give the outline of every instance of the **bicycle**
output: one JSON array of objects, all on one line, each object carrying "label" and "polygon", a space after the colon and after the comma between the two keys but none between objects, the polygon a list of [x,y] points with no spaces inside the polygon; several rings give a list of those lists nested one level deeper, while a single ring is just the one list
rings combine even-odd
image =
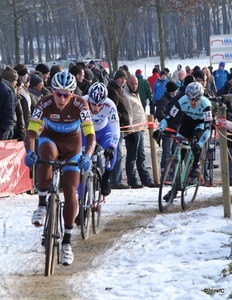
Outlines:
[{"label": "bicycle", "polygon": [[58,159],[54,160],[44,160],[38,159],[37,162],[39,164],[45,164],[52,165],[52,181],[51,185],[49,189],[48,196],[46,202],[46,214],[44,227],[43,231],[41,244],[45,249],[45,276],[49,276],[54,274],[55,264],[55,247],[57,250],[57,265],[60,262],[59,257],[60,249],[64,234],[62,211],[65,202],[61,200],[59,195],[60,181],[60,176],[61,168],[66,165],[71,166],[78,166],[78,163],[62,161]]},{"label": "bicycle", "polygon": [[[194,159],[194,156],[191,148],[191,144],[195,143],[195,139],[191,140],[174,136],[169,137],[175,139],[177,144],[175,152],[169,159],[166,164],[163,172],[161,177],[161,181],[159,189],[158,202],[160,212],[165,212],[170,205],[173,201],[179,191],[181,191],[181,206],[183,210],[189,210],[192,206],[196,196],[198,189],[200,181],[200,174],[195,178],[189,176],[190,174]],[[186,149],[186,154],[184,160],[182,160],[181,153],[181,149]]]},{"label": "bicycle", "polygon": [[82,239],[87,239],[89,236],[90,230],[91,216],[92,212],[92,229],[94,234],[99,233],[102,204],[105,202],[105,197],[101,195],[101,181],[102,173],[101,169],[97,166],[98,164],[98,159],[99,155],[98,154],[100,150],[99,146],[97,146],[91,159],[91,169],[88,171],[83,173],[81,180],[82,186],[81,190],[79,211],[80,217],[80,221],[81,233]]}]

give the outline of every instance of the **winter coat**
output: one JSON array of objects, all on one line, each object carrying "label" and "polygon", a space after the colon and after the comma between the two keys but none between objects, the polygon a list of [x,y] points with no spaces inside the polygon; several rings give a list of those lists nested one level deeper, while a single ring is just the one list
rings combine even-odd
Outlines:
[{"label": "winter coat", "polygon": [[216,89],[218,90],[223,87],[223,86],[227,80],[227,78],[228,72],[226,70],[222,69],[218,69],[213,72],[213,74],[215,81]]},{"label": "winter coat", "polygon": [[136,76],[138,79],[138,91],[141,101],[143,105],[143,107],[146,106],[147,99],[148,99],[150,103],[152,100],[152,93],[149,82],[145,79],[142,78],[144,77],[140,74],[136,75]]},{"label": "winter coat", "polygon": [[154,86],[154,90],[153,99],[154,104],[157,104],[157,101],[163,96],[166,89],[166,85],[168,81],[168,79],[162,80],[160,78],[155,82]]},{"label": "winter coat", "polygon": [[109,98],[115,103],[117,108],[120,121],[120,126],[128,126],[129,124],[129,116],[126,107],[126,102],[125,98],[123,94],[123,90],[114,80],[110,80],[108,86],[107,85],[108,93],[108,98]]},{"label": "winter coat", "polygon": [[12,91],[0,78],[0,140],[4,140],[7,139],[6,135],[8,135],[9,130],[10,130],[13,123],[15,111],[15,100],[14,95]]},{"label": "winter coat", "polygon": [[156,81],[157,80],[158,80],[160,76],[159,77],[159,73],[153,73],[153,75],[149,77],[147,78],[149,79],[147,79],[150,85],[152,92],[153,94],[154,90],[154,84]]}]

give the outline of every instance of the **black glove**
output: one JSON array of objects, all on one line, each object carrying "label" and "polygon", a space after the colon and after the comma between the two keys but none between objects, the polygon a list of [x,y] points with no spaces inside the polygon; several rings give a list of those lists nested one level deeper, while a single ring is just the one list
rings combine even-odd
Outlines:
[{"label": "black glove", "polygon": [[192,146],[192,151],[194,155],[194,156],[200,153],[201,151],[201,147],[197,144],[196,144]]},{"label": "black glove", "polygon": [[132,143],[135,142],[135,133],[131,133],[127,135],[126,138],[128,141]]},{"label": "black glove", "polygon": [[160,141],[162,137],[162,131],[161,130],[158,130],[154,131],[152,136],[156,141],[159,146],[160,146]]},{"label": "black glove", "polygon": [[109,160],[113,159],[114,155],[114,148],[112,147],[110,147],[104,151],[104,155],[107,160],[108,157]]}]

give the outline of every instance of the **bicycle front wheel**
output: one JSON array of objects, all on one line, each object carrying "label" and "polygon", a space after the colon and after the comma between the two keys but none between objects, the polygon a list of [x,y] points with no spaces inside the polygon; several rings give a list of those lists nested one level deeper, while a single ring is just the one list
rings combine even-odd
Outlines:
[{"label": "bicycle front wheel", "polygon": [[93,185],[92,179],[89,172],[87,172],[83,174],[82,179],[82,185],[80,203],[80,221],[81,233],[82,239],[87,239],[89,235],[90,225],[90,219],[92,199],[92,183]]},{"label": "bicycle front wheel", "polygon": [[93,198],[92,217],[92,221],[93,233],[96,234],[99,232],[100,225],[101,209],[102,205],[101,204],[101,196],[102,198],[101,191],[101,187],[100,182],[101,184],[101,179],[100,170],[96,169],[96,174],[94,174],[93,187]]},{"label": "bicycle front wheel", "polygon": [[172,156],[173,157],[170,157],[165,166],[163,173],[161,177],[161,181],[159,189],[158,204],[160,212],[165,212],[170,205],[173,201],[173,200],[176,196],[177,192],[176,183],[176,178],[174,178],[175,171],[178,166],[178,161],[176,157]]},{"label": "bicycle front wheel", "polygon": [[200,174],[195,178],[189,176],[190,173],[192,168],[192,164],[190,164],[187,171],[186,175],[186,179],[184,184],[184,188],[181,195],[181,205],[183,210],[188,210],[191,208],[196,197],[200,181]]},{"label": "bicycle front wheel", "polygon": [[55,236],[56,220],[57,202],[57,198],[56,194],[52,194],[49,198],[48,211],[48,220],[46,224],[47,228],[45,230],[45,276],[48,276],[53,275],[54,271],[55,255]]}]

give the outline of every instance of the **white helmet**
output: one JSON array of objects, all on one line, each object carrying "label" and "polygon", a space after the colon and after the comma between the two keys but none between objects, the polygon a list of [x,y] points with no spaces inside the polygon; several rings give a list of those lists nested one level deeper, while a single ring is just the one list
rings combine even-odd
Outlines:
[{"label": "white helmet", "polygon": [[185,90],[185,93],[189,100],[199,100],[204,94],[204,90],[203,85],[198,82],[193,82],[189,84],[188,84]]},{"label": "white helmet", "polygon": [[51,82],[51,86],[56,90],[62,90],[73,91],[76,89],[76,85],[77,86],[75,77],[69,72],[67,71],[62,71],[64,72],[59,72],[54,75]]}]

